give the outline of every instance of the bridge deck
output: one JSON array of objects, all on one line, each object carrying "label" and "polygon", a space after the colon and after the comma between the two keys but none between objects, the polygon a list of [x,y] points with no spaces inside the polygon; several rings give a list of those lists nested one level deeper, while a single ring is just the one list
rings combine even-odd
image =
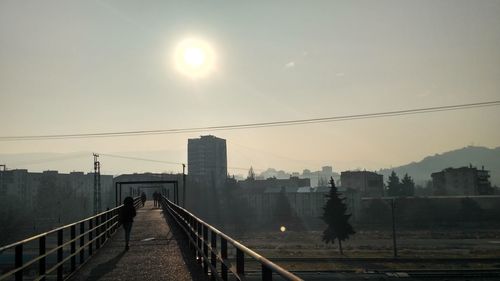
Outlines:
[{"label": "bridge deck", "polygon": [[177,227],[166,221],[160,208],[153,208],[153,201],[147,201],[145,207],[139,209],[132,228],[130,246],[130,251],[125,251],[124,233],[123,228],[119,229],[118,233],[95,254],[75,275],[71,280],[191,280],[203,280],[207,279],[197,264],[183,255],[190,255],[187,246],[187,241],[182,238]]}]

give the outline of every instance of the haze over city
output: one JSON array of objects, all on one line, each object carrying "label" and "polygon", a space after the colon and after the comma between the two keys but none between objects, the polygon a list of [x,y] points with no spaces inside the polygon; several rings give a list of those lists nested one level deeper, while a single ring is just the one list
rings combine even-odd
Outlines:
[{"label": "haze over city", "polygon": [[498,281],[500,267],[500,0],[314,0],[197,1],[121,0],[0,0],[0,280],[178,280],[315,280],[467,280]]},{"label": "haze over city", "polygon": [[[0,6],[0,100],[1,136],[66,134],[185,128],[288,120],[347,115],[497,100],[500,96],[500,16],[500,1],[337,1],[307,2],[255,1],[239,4],[228,2],[190,3],[99,1],[64,2],[58,1],[29,2],[1,1]],[[89,139],[69,139],[30,141],[1,141],[0,154],[97,152],[142,157],[165,151],[147,158],[186,163],[186,139],[212,134],[228,140],[228,167],[265,169],[272,167],[289,171],[298,171],[330,165],[337,171],[360,168],[373,170],[405,164],[428,156],[473,144],[493,148],[500,145],[500,111],[495,106],[486,108],[340,122],[226,131],[203,131],[179,134]],[[190,68],[208,68],[206,72],[190,72],[179,68],[176,48],[187,40],[198,40],[197,47],[183,47],[184,58]],[[123,160],[124,170],[131,171],[140,168],[138,163]],[[178,171],[180,166],[159,166],[157,171]],[[12,168],[23,167],[20,161],[13,161]],[[241,169],[230,169],[230,173],[245,174]],[[55,161],[42,168],[58,167]],[[32,165],[24,168],[42,169]],[[103,172],[107,169],[103,159]]]}]

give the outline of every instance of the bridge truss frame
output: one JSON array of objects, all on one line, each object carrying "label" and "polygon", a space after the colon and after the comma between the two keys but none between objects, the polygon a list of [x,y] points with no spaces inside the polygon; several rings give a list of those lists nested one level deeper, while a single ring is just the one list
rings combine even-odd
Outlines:
[{"label": "bridge truss frame", "polygon": [[[115,206],[118,206],[122,201],[122,185],[127,185],[148,184],[173,184],[174,190],[174,203],[175,201],[177,205],[179,201],[178,186],[178,181],[176,180],[149,180],[145,181],[119,181],[115,182]],[[155,187],[150,186],[148,187],[138,187],[141,188],[157,188]]]}]

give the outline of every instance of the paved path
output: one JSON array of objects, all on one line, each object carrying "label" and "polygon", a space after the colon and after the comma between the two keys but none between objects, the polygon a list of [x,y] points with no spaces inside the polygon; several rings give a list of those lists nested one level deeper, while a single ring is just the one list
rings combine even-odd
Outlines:
[{"label": "paved path", "polygon": [[152,280],[207,280],[202,271],[195,262],[190,259],[187,242],[180,234],[180,229],[172,223],[167,223],[160,209],[153,207],[153,201],[147,201],[145,207],[138,210],[132,229],[129,251],[124,251],[124,232],[122,227],[110,241],[105,244],[75,275],[71,280],[139,280],[143,281]]}]

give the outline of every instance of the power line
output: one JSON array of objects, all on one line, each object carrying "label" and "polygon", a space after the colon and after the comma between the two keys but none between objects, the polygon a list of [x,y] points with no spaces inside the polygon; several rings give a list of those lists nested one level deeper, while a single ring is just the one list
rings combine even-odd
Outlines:
[{"label": "power line", "polygon": [[151,162],[166,164],[178,165],[182,165],[184,163],[178,162],[174,162],[159,160],[151,159],[136,157],[123,156],[119,155],[109,154],[99,153],[100,155],[105,156],[116,158],[118,158],[132,160],[144,161]]},{"label": "power line", "polygon": [[[187,166],[188,164],[183,163],[179,162],[175,162],[167,161],[152,159],[136,157],[125,156],[113,154],[98,153],[102,156],[107,156],[109,157],[125,159],[132,160],[143,161],[159,163],[166,164],[179,165],[183,165],[183,164]],[[227,166],[226,168],[236,170],[246,170],[246,172],[249,168]],[[260,169],[253,169],[256,170],[262,170]]]},{"label": "power line", "polygon": [[431,107],[372,113],[315,118],[255,123],[239,124],[215,126],[186,128],[172,129],[150,130],[127,131],[115,132],[91,133],[60,134],[46,135],[30,135],[8,136],[0,137],[0,141],[44,140],[51,139],[93,138],[108,137],[138,136],[145,135],[173,134],[213,131],[261,128],[270,127],[287,126],[308,124],[345,121],[352,120],[377,118],[419,114],[444,111],[450,111],[483,107],[496,106],[500,105],[500,100],[498,101],[492,101],[454,105],[450,105],[435,107]]}]

